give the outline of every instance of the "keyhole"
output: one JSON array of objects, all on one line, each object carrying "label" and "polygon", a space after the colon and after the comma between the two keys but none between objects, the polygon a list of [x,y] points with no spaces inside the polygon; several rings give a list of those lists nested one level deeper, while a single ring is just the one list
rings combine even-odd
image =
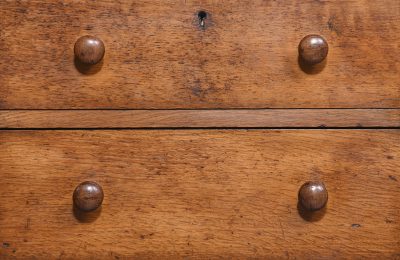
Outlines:
[{"label": "keyhole", "polygon": [[207,17],[207,12],[203,11],[199,11],[198,13],[198,17],[200,22],[200,26],[203,27],[205,26],[205,20]]}]

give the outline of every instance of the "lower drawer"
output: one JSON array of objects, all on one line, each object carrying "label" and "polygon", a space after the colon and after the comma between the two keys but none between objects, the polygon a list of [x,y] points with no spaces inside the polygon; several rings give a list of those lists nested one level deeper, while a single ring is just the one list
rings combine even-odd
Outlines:
[{"label": "lower drawer", "polygon": [[[212,258],[216,257],[329,258],[367,257],[374,258],[400,258],[400,130],[181,130],[33,131],[0,131],[0,258],[67,258],[71,259],[140,257],[145,258],[170,257]],[[105,196],[101,209],[83,215],[72,209],[72,193],[77,185],[85,180],[96,181],[102,186]],[[328,189],[329,199],[325,209],[311,214],[299,209],[297,195],[300,185],[309,180],[323,181]]]}]

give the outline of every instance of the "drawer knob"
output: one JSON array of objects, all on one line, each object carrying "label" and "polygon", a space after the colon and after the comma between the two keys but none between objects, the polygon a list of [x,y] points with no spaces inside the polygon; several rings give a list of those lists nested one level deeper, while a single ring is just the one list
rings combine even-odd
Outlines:
[{"label": "drawer knob", "polygon": [[103,190],[102,189],[100,185],[94,182],[90,181],[85,181],[78,185],[75,190],[73,194],[73,198],[74,206],[78,209],[84,211],[93,211],[100,207],[102,203],[104,196]]},{"label": "drawer knob", "polygon": [[309,211],[316,211],[321,209],[326,205],[328,198],[328,193],[326,188],[323,182],[311,182],[311,181],[303,184],[300,189],[298,194],[298,198],[300,203],[303,208]]},{"label": "drawer knob", "polygon": [[105,52],[105,48],[104,44],[99,38],[92,36],[81,36],[76,42],[74,48],[74,52],[77,59],[81,62],[85,64],[92,65],[96,64],[100,62],[104,56]]},{"label": "drawer knob", "polygon": [[326,41],[322,36],[318,35],[306,35],[300,42],[298,48],[299,54],[302,60],[306,63],[312,65],[322,62],[327,56],[329,47],[328,48],[328,44]]}]

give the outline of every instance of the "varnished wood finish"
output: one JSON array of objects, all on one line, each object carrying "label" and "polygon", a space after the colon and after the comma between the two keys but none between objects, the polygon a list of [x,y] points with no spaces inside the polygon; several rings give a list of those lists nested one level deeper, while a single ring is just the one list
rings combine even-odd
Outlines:
[{"label": "varnished wood finish", "polygon": [[[400,108],[399,56],[400,24],[399,19],[400,1],[393,0],[371,1],[358,0],[352,1],[264,1],[260,0],[228,1],[204,1],[196,0],[180,1],[116,0],[86,1],[64,0],[44,1],[40,0],[22,1],[0,1],[0,108],[48,109],[95,108],[132,108],[136,109],[163,108]],[[92,71],[83,71],[74,62],[73,50],[76,39],[85,34],[95,35],[103,40],[107,48],[107,53],[101,66]],[[330,46],[329,60],[322,70],[303,69],[298,59],[298,43],[307,34],[318,34],[324,36]],[[198,13],[201,9],[208,13],[204,27],[200,26]]]},{"label": "varnished wood finish", "polygon": [[300,41],[298,49],[299,49],[299,55],[302,60],[306,63],[310,65],[313,65],[321,62],[325,59],[328,54],[329,48],[328,44],[324,38],[322,36],[318,35],[308,35],[305,37]]},{"label": "varnished wood finish", "polygon": [[[283,259],[400,259],[400,130],[218,130],[196,129],[154,130],[150,128],[400,128],[399,27],[400,2],[392,0],[374,1],[277,1],[247,0],[207,1],[199,0],[177,1],[119,0],[84,1],[66,0],[42,1],[20,1],[6,0],[0,3],[0,129],[0,139],[0,259],[165,259],[172,258]],[[298,43],[306,35],[322,35],[326,40],[317,53],[306,39]],[[83,35],[95,35],[100,48],[92,48]],[[326,189],[317,194],[309,188],[313,186],[329,189],[329,203]],[[149,128],[144,130],[116,130],[120,128]],[[89,130],[94,128],[113,128],[113,130]],[[87,191],[93,187],[95,195]]]},{"label": "varnished wood finish", "polygon": [[96,210],[100,207],[104,198],[104,194],[103,190],[101,186],[95,182],[91,181],[85,181],[78,185],[74,191],[73,196],[73,202],[75,207],[79,210],[87,212]]},{"label": "varnished wood finish", "polygon": [[326,204],[328,200],[328,192],[323,182],[319,181],[309,181],[305,183],[300,187],[298,196],[299,198],[299,202],[301,207],[308,211],[316,211],[321,209],[326,206]]},{"label": "varnished wood finish", "polygon": [[400,109],[358,109],[354,110],[336,109],[298,109],[246,110],[241,110],[112,110],[64,110],[60,111],[48,110],[28,111],[24,110],[14,111],[0,111],[0,128],[125,128],[198,128],[215,127],[246,128],[253,127],[300,128],[309,128],[348,127],[348,128],[377,127],[381,128],[388,127],[400,127]]},{"label": "varnished wood finish", "polygon": [[87,35],[79,38],[76,42],[74,48],[75,57],[79,60],[79,62],[90,65],[92,65],[96,64],[100,62],[104,56],[105,52],[105,47],[103,42],[99,38],[92,36]]},{"label": "varnished wood finish", "polygon": [[[0,131],[0,230],[0,258],[42,259],[59,258],[63,259],[184,258],[259,258],[336,259],[395,259],[399,257],[400,225],[400,130],[289,130],[279,131],[257,130],[196,130],[70,131]],[[84,220],[75,218],[71,203],[71,192],[77,184],[86,179],[100,182],[106,194],[100,213]],[[304,216],[297,208],[299,187],[308,180],[322,180],[329,189],[329,201],[322,216]]]}]

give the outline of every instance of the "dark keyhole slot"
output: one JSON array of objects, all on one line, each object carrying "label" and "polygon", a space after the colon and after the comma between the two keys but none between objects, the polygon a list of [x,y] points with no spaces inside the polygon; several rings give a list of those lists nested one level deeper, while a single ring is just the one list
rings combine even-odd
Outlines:
[{"label": "dark keyhole slot", "polygon": [[200,25],[202,26],[206,25],[205,24],[204,20],[207,18],[207,12],[203,11],[199,11],[198,13],[198,17],[200,21]]},{"label": "dark keyhole slot", "polygon": [[206,19],[207,17],[207,13],[204,11],[199,11],[198,14],[199,19],[202,20]]}]

